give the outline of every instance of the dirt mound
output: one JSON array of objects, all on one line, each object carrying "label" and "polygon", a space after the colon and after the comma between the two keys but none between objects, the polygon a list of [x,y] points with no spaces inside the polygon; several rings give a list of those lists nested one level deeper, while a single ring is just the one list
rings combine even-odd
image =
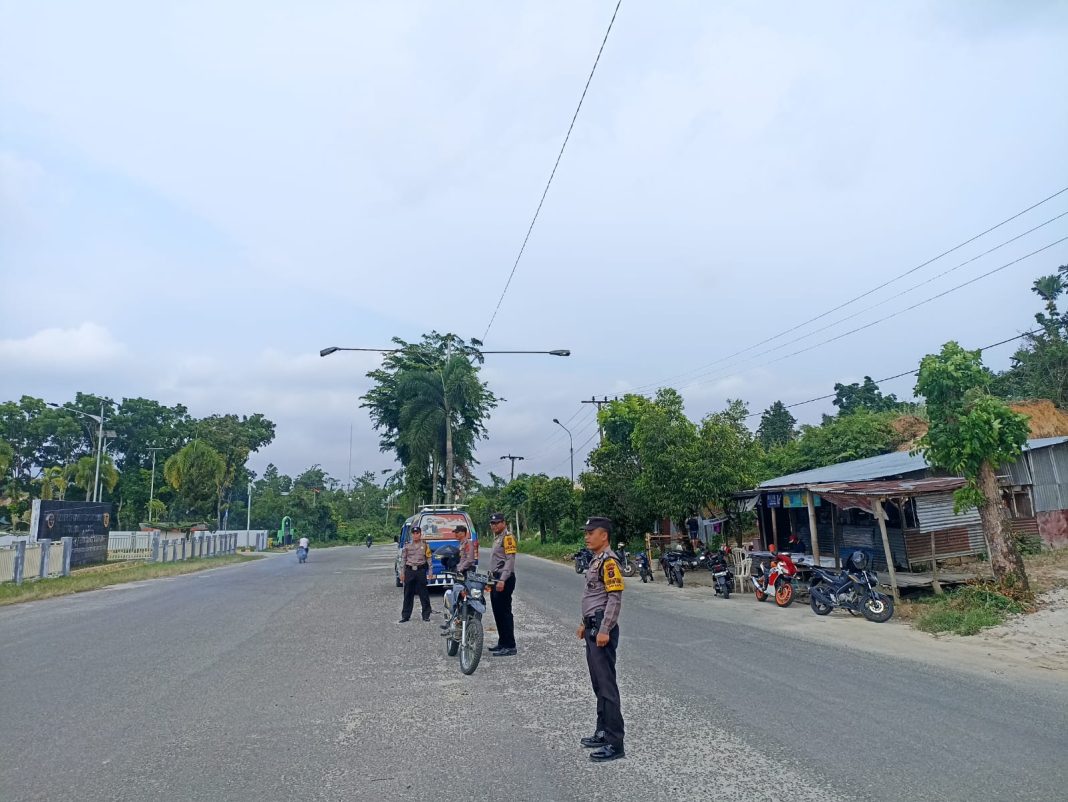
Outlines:
[{"label": "dirt mound", "polygon": [[1042,399],[1011,404],[1012,410],[1029,417],[1030,434],[1032,438],[1040,438],[1062,436],[1068,435],[1068,412],[1057,408],[1051,401]]},{"label": "dirt mound", "polygon": [[[1030,438],[1039,438],[1068,436],[1068,412],[1057,407],[1050,400],[1041,399],[1010,404],[1011,409],[1029,418]],[[897,451],[908,451],[912,449],[919,438],[926,434],[928,427],[927,421],[919,416],[911,415],[902,415],[891,422],[891,426],[898,435],[900,444]]]},{"label": "dirt mound", "polygon": [[910,451],[914,446],[916,441],[926,433],[928,428],[927,420],[915,415],[902,415],[889,423],[896,433],[899,443],[897,451]]}]

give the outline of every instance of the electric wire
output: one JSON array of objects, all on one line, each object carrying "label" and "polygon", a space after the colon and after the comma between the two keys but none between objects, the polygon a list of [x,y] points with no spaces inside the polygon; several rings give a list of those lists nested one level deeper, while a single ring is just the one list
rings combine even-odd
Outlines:
[{"label": "electric wire", "polygon": [[[991,233],[1067,192],[1067,186],[964,241],[876,286],[809,319],[785,329],[758,342],[701,366],[670,377],[662,381],[636,386],[629,392],[640,392],[649,388],[666,386],[672,382],[689,376],[695,372],[705,370],[753,350],[763,345],[773,342],[883,289],[917,271]],[[1035,228],[1040,228],[1051,220]]]},{"label": "electric wire", "polygon": [[496,318],[526,247],[545,200],[584,101],[620,8],[622,0],[618,0],[594,62],[553,167],[518,253],[497,303],[481,339],[484,343]]}]

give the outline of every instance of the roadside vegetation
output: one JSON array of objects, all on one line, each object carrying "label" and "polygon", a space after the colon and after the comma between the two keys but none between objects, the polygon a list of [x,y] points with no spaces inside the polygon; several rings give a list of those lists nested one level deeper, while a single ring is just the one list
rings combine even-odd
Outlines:
[{"label": "roadside vegetation", "polygon": [[109,586],[162,577],[181,575],[258,559],[259,555],[245,555],[238,554],[203,559],[166,563],[127,562],[77,570],[71,576],[22,582],[21,586],[9,583],[0,584],[0,606],[55,597],[100,589]]},{"label": "roadside vegetation", "polygon": [[572,555],[581,548],[585,545],[581,542],[566,543],[562,542],[549,542],[543,543],[535,539],[528,539],[518,541],[518,548],[519,552],[570,564]]}]

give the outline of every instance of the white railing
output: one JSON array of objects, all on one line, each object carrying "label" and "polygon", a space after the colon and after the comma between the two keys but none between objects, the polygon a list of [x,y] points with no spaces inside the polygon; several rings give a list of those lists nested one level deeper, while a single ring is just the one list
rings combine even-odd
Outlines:
[{"label": "white railing", "polygon": [[39,579],[70,574],[71,538],[64,538],[59,541],[43,540],[33,543],[22,541],[7,547],[0,547],[0,582],[12,581],[18,583],[26,580]]}]

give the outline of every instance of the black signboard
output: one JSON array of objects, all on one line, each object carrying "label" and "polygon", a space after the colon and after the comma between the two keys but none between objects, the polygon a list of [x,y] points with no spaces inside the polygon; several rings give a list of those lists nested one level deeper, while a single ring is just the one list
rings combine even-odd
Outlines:
[{"label": "black signboard", "polygon": [[57,541],[65,537],[72,537],[71,567],[107,561],[107,550],[113,504],[73,501],[40,500],[33,503],[39,506],[35,516],[37,523],[36,534],[37,540],[46,538]]}]

